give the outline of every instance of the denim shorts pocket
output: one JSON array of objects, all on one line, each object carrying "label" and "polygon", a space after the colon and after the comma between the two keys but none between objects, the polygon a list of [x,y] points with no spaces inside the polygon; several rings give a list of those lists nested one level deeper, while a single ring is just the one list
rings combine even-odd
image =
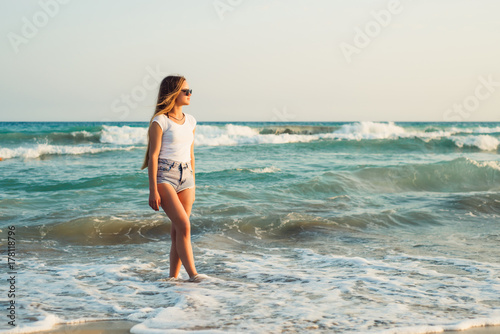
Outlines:
[{"label": "denim shorts pocket", "polygon": [[172,168],[175,163],[171,163],[169,164],[160,164],[158,165],[158,169],[159,171],[163,171],[168,172]]}]

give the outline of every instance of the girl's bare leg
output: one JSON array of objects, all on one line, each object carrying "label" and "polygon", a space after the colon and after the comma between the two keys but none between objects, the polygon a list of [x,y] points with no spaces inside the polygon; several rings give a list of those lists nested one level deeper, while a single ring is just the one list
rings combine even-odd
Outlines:
[{"label": "girl's bare leg", "polygon": [[170,272],[169,276],[177,278],[180,272],[182,262],[181,261],[176,249],[176,233],[175,229],[174,224],[172,224],[171,229],[171,239],[170,260]]},{"label": "girl's bare leg", "polygon": [[[171,229],[171,236],[172,244],[170,252],[170,277],[178,277],[181,267],[182,263],[178,255],[176,248],[176,230],[174,224],[172,224]],[[188,217],[190,217],[192,206],[194,202],[195,190],[191,188],[192,189],[186,189],[182,191],[177,194],[185,210]]]},{"label": "girl's bare leg", "polygon": [[176,267],[180,261],[175,259],[179,258],[190,277],[197,275],[197,271],[196,271],[191,243],[191,228],[189,219],[192,203],[189,206],[189,216],[180,200],[183,198],[185,203],[189,203],[189,191],[193,192],[192,196],[194,199],[194,189],[187,189],[177,194],[172,186],[166,183],[162,183],[158,185],[158,191],[160,195],[162,207],[165,212],[172,222],[172,225],[175,231],[172,236],[175,241],[175,247],[173,241],[172,246],[176,251],[176,254],[171,252],[170,257],[175,262],[171,262],[171,270],[170,274],[175,277],[179,270]]}]

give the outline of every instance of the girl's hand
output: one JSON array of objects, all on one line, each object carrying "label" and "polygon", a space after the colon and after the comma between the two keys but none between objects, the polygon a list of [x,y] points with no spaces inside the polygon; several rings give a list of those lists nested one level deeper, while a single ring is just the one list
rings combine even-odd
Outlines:
[{"label": "girl's hand", "polygon": [[161,198],[158,191],[157,190],[155,191],[150,191],[149,201],[149,205],[153,210],[158,211],[159,211],[159,207],[161,206]]}]

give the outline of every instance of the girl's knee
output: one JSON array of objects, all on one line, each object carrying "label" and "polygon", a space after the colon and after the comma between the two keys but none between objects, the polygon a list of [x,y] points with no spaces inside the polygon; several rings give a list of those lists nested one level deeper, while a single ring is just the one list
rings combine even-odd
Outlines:
[{"label": "girl's knee", "polygon": [[191,229],[189,220],[181,220],[174,223],[175,225],[174,230],[176,231],[175,232],[171,234],[176,237],[179,233],[180,234],[184,236],[189,235]]}]

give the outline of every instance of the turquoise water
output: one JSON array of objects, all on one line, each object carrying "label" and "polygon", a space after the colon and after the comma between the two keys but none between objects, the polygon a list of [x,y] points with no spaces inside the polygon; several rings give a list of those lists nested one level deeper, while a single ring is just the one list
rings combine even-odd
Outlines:
[{"label": "turquoise water", "polygon": [[[169,221],[164,212],[154,212],[148,205],[148,170],[140,170],[145,151],[147,123],[0,123],[0,222],[2,249],[6,249],[7,226],[16,226],[19,285],[17,321],[25,332],[62,322],[101,319],[126,319],[138,322],[132,333],[153,333],[155,329],[206,329],[215,332],[299,332],[316,331],[346,333],[424,333],[442,329],[461,329],[484,324],[500,324],[500,249],[500,123],[324,123],[243,123],[198,122],[195,139],[196,197],[191,218],[195,256],[198,271],[214,277],[211,281],[198,284],[156,282],[168,275]],[[5,320],[0,328],[10,329]]]}]

